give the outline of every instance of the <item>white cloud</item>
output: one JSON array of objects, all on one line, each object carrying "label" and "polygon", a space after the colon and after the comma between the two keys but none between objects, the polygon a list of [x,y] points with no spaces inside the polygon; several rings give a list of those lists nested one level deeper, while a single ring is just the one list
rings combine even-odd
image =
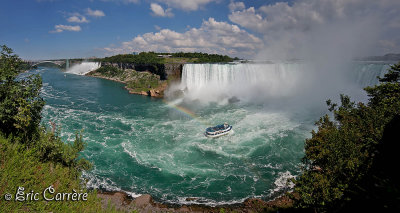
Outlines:
[{"label": "white cloud", "polygon": [[187,11],[195,11],[212,2],[217,2],[220,0],[156,0],[169,6],[170,7],[180,9]]},{"label": "white cloud", "polygon": [[224,54],[235,56],[250,56],[263,47],[263,43],[261,39],[241,29],[236,25],[232,25],[226,22],[219,22],[212,18],[207,19],[209,20],[204,20],[200,28],[192,28],[182,33],[176,32],[169,29],[163,29],[156,33],[148,33],[137,36],[130,41],[125,42],[124,41],[120,47],[109,47],[104,49],[111,54],[125,53],[135,51],[148,51],[171,52],[177,52],[181,51],[186,52],[202,52]]},{"label": "white cloud", "polygon": [[156,16],[167,17],[173,17],[174,14],[170,11],[173,9],[169,8],[168,8],[164,10],[161,5],[160,5],[156,3],[151,3],[150,8],[152,11],[152,15]]},{"label": "white cloud", "polygon": [[75,14],[71,16],[67,19],[68,22],[81,23],[87,23],[90,21],[88,20],[87,20],[85,16],[80,15],[78,12],[77,14]]},{"label": "white cloud", "polygon": [[245,9],[245,4],[242,2],[235,2],[232,0],[231,0],[229,5],[228,6],[231,12],[232,11],[241,10]]},{"label": "white cloud", "polygon": [[255,13],[255,7],[251,7],[242,11],[233,11],[229,16],[229,18],[232,22],[249,29],[259,32],[263,32],[263,28],[265,28],[266,22],[261,15]]},{"label": "white cloud", "polygon": [[[252,7],[240,9],[241,6],[231,6],[231,13],[229,16],[230,21],[248,29],[263,35],[263,39],[266,46],[262,55],[264,57],[276,56],[281,57],[293,57],[318,56],[322,54],[330,54],[331,57],[356,57],[354,56],[373,54],[371,55],[381,54],[390,47],[394,47],[399,45],[390,45],[386,42],[377,42],[382,40],[400,43],[400,32],[397,15],[400,11],[400,1],[396,0],[298,0],[291,4],[284,2],[279,2],[272,4],[262,6],[259,8]],[[397,52],[393,48],[391,51]]]},{"label": "white cloud", "polygon": [[87,15],[94,17],[101,17],[105,16],[104,12],[100,10],[93,10],[89,8],[87,8],[86,13],[87,11]]},{"label": "white cloud", "polygon": [[81,27],[77,25],[76,26],[66,25],[55,25],[54,30],[49,32],[52,33],[60,33],[64,31],[74,31],[76,32],[81,31]]}]

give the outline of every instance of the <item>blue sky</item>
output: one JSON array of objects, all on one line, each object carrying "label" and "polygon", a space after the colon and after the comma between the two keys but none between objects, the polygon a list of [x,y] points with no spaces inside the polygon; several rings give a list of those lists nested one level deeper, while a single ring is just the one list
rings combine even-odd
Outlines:
[{"label": "blue sky", "polygon": [[[307,0],[289,1],[255,0],[243,1],[221,0],[17,0],[1,0],[0,5],[0,44],[5,44],[13,49],[17,54],[26,59],[78,58],[95,56],[99,57],[135,51],[156,51],[165,52],[188,51],[198,51],[250,58],[292,57],[292,54],[314,54],[320,51],[309,38],[315,36],[320,44],[331,43],[335,48],[339,42],[344,48],[348,48],[349,43],[354,44],[354,55],[369,55],[373,53],[380,54],[398,50],[400,40],[398,36],[389,34],[399,34],[400,22],[398,15],[399,4],[397,0],[384,0],[379,3],[371,0],[362,1],[358,0]],[[333,37],[324,36],[328,32]],[[371,30],[373,35],[366,36]],[[322,35],[328,39],[320,39]]]}]

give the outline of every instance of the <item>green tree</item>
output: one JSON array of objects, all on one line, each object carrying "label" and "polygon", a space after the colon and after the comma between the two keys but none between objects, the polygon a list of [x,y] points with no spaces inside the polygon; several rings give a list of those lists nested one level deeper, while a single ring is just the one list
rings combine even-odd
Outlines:
[{"label": "green tree", "polygon": [[400,63],[394,65],[393,64],[387,74],[382,78],[379,78],[380,82],[393,82],[391,83],[399,82],[400,78]]},{"label": "green tree", "polygon": [[36,134],[41,118],[41,111],[44,105],[44,101],[40,96],[40,90],[42,85],[42,81],[39,75],[19,76],[20,72],[19,66],[21,65],[21,61],[19,57],[13,53],[11,49],[2,44],[1,48],[0,65],[0,131],[7,136],[11,134],[29,140]]},{"label": "green tree", "polygon": [[[345,210],[351,207],[361,208],[367,206],[371,206],[373,202],[364,202],[378,194],[383,195],[386,190],[398,192],[390,194],[399,197],[399,184],[395,182],[382,182],[383,187],[379,189],[374,186],[379,177],[383,177],[379,168],[383,161],[376,156],[382,156],[382,147],[386,147],[388,141],[383,139],[384,133],[389,134],[387,129],[391,127],[394,119],[400,115],[400,85],[399,64],[392,66],[379,85],[364,88],[370,98],[367,104],[352,102],[348,96],[342,95],[340,107],[328,100],[327,104],[333,115],[333,120],[327,115],[323,116],[316,124],[319,130],[312,132],[312,137],[305,142],[305,152],[303,173],[295,181],[295,191],[299,196],[297,204],[302,207],[325,211],[330,210]],[[383,209],[395,206],[383,201],[375,206]],[[353,204],[357,201],[363,201],[361,206]],[[397,191],[392,187],[397,186]]]},{"label": "green tree", "polygon": [[82,138],[81,134],[76,133],[76,138],[73,144],[63,143],[57,133],[47,131],[40,125],[41,117],[41,111],[45,103],[40,96],[40,90],[42,85],[42,81],[40,75],[22,75],[19,66],[22,63],[19,57],[13,53],[11,49],[3,44],[0,59],[0,133],[7,137],[13,138],[13,142],[26,144],[30,149],[34,150],[38,158],[44,162],[49,161],[62,163],[63,165],[79,169],[89,169],[91,165],[87,160],[79,159],[79,154],[84,148],[85,144]]}]

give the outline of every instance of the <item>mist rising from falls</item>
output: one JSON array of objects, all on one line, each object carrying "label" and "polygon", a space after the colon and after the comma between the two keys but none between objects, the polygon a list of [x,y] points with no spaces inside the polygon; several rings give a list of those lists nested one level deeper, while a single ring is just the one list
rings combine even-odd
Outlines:
[{"label": "mist rising from falls", "polygon": [[350,95],[357,100],[365,100],[365,93],[362,95],[364,87],[377,84],[378,82],[377,76],[383,76],[390,64],[378,63],[353,62],[348,64],[338,64],[334,66],[325,66],[324,64],[312,63],[281,63],[259,64],[186,64],[183,68],[182,79],[180,87],[185,91],[185,98],[209,102],[220,102],[235,97],[242,101],[266,103],[283,101],[286,103],[290,102],[298,104],[307,104],[310,102],[319,102],[323,103],[328,99],[335,99],[341,93]]},{"label": "mist rising from falls", "polygon": [[99,68],[100,68],[100,63],[96,62],[81,62],[83,63],[73,65],[73,66],[66,71],[66,73],[68,73],[80,75],[84,75],[90,72]]}]

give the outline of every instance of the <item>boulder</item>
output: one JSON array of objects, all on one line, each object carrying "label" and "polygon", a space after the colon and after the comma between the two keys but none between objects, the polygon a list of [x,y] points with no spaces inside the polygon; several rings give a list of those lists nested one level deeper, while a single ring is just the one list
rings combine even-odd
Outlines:
[{"label": "boulder", "polygon": [[141,208],[145,207],[149,205],[152,205],[153,201],[151,196],[149,194],[145,194],[143,195],[142,195],[136,198],[133,202],[134,203],[136,207]]}]

